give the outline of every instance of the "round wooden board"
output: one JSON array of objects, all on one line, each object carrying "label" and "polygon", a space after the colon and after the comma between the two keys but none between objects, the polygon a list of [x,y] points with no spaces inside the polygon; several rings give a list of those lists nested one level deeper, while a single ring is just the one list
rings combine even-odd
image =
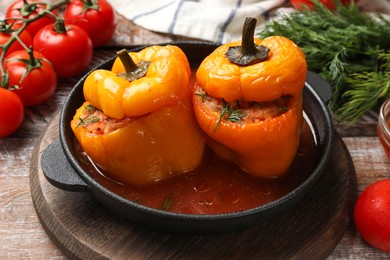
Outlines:
[{"label": "round wooden board", "polygon": [[317,259],[326,258],[336,247],[351,222],[353,208],[356,198],[356,176],[352,161],[345,145],[340,137],[336,134],[331,158],[326,170],[319,182],[311,189],[302,202],[279,217],[241,232],[216,235],[193,235],[173,234],[160,232],[136,225],[101,206],[88,192],[67,192],[52,186],[45,178],[41,169],[40,159],[43,151],[58,135],[59,114],[37,141],[30,167],[30,182],[32,198],[37,214],[48,235],[63,253],[72,258],[89,259],[93,258],[126,259],[144,259],[155,258],[159,259],[174,258],[214,259],[229,258],[251,258],[284,259],[288,258],[309,259]]}]

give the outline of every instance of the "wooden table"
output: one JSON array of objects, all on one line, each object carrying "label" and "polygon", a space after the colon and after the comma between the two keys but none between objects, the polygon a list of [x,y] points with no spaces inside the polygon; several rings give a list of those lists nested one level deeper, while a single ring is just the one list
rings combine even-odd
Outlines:
[{"label": "wooden table", "polygon": [[[29,179],[29,168],[34,146],[47,125],[59,111],[66,97],[73,85],[81,76],[59,81],[58,87],[53,97],[47,102],[38,106],[26,108],[25,119],[22,127],[9,137],[0,140],[0,256],[12,259],[65,259],[64,255],[52,242],[43,229],[38,219],[31,199]],[[359,193],[368,185],[378,180],[390,177],[390,161],[387,159],[376,135],[375,129],[377,113],[371,112],[351,128],[335,122],[335,127],[347,146],[352,157],[356,171]],[[390,255],[379,251],[369,246],[363,241],[352,224],[328,259],[388,259]],[[150,32],[136,26],[119,16],[120,21],[116,35],[109,45],[113,47],[121,45],[136,45],[148,43],[158,43],[191,39]],[[95,51],[95,58],[91,63],[91,67],[95,66],[99,54],[109,51],[100,49]],[[0,17],[3,17],[4,8],[11,0],[2,0],[0,4]]]}]

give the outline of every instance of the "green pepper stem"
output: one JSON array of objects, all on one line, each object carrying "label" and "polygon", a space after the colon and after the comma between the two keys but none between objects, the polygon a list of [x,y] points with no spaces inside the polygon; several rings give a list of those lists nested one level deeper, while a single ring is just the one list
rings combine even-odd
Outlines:
[{"label": "green pepper stem", "polygon": [[146,75],[150,62],[141,60],[138,64],[135,64],[129,53],[128,53],[126,49],[123,49],[119,51],[118,50],[117,55],[121,61],[125,69],[125,72],[118,74],[118,76],[127,79],[128,81],[132,81],[140,78]]},{"label": "green pepper stem", "polygon": [[248,19],[247,17],[244,23],[242,36],[241,49],[243,55],[255,55],[257,51],[256,50],[254,42],[254,34],[257,21],[255,18],[253,18],[249,17]]},{"label": "green pepper stem", "polygon": [[127,74],[129,74],[137,70],[138,68],[138,67],[134,62],[130,55],[129,54],[126,49],[123,49],[119,51],[118,50],[117,55],[120,59],[124,67]]},{"label": "green pepper stem", "polygon": [[257,20],[254,18],[248,17],[245,21],[243,28],[241,46],[230,46],[226,52],[225,55],[228,60],[233,63],[242,66],[246,66],[254,64],[265,60],[268,56],[269,48],[262,45],[255,44],[254,39],[254,34]]}]

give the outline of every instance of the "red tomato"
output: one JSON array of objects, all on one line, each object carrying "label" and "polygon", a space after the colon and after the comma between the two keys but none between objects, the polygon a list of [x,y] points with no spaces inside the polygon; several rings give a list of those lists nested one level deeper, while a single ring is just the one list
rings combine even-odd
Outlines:
[{"label": "red tomato", "polygon": [[384,252],[390,252],[390,179],[379,181],[368,186],[359,197],[355,206],[354,215],[355,224],[358,230],[365,241],[372,246]]},{"label": "red tomato", "polygon": [[[12,26],[12,29],[6,27],[10,26],[8,25],[4,25],[4,27],[0,29],[0,45],[3,45],[7,43],[10,39],[11,38],[13,33],[18,29],[16,28],[21,26]],[[29,48],[32,44],[32,38],[29,33],[25,30],[23,30],[18,36],[21,41]],[[22,45],[15,39],[15,40],[10,46],[5,56],[17,50],[19,50],[23,49]],[[2,51],[1,47],[0,50],[0,56],[2,52]]]},{"label": "red tomato", "polygon": [[100,46],[106,44],[112,37],[115,31],[116,27],[116,22],[115,13],[111,5],[105,0],[72,0],[66,8],[64,12],[64,18],[67,23],[72,24],[76,24],[82,28],[87,32],[91,39],[93,43],[94,47]]},{"label": "red tomato", "polygon": [[[302,10],[304,6],[308,6],[311,9],[313,9],[313,4],[312,0],[290,0],[291,3],[296,9],[301,10]],[[334,10],[336,7],[334,0],[320,0],[321,3],[328,8],[332,10]],[[340,0],[341,3],[345,5],[350,3],[352,1],[350,0]],[[355,2],[357,2],[356,0]]]},{"label": "red tomato", "polygon": [[0,87],[0,101],[1,99],[0,106],[0,138],[5,137],[11,134],[19,128],[23,121],[24,117],[24,106],[21,100],[18,95],[11,91],[7,89]]},{"label": "red tomato", "polygon": [[[42,53],[52,64],[58,76],[63,78],[77,75],[87,68],[92,58],[93,50],[93,45],[87,33],[80,27],[76,25],[72,25],[66,29],[62,28],[65,32],[57,32],[52,25],[47,25],[40,30],[34,37],[33,42],[34,49]],[[64,25],[61,19],[62,26]]]},{"label": "red tomato", "polygon": [[[9,82],[8,86],[18,86],[18,89],[13,90],[22,100],[25,105],[38,105],[48,100],[54,92],[57,84],[57,77],[52,66],[41,53],[34,51],[33,54],[35,58],[31,59],[29,54],[24,50],[19,50],[8,55],[4,63],[4,68],[9,74]],[[30,68],[30,70],[26,75],[26,71]]]},{"label": "red tomato", "polygon": [[[46,4],[43,4],[41,0],[17,0],[10,5],[6,11],[5,16],[7,18],[21,18],[28,19],[34,17],[42,11],[46,9]],[[44,26],[48,24],[53,23],[54,18],[49,15],[46,15],[30,23],[26,28],[26,29],[30,34],[33,37],[38,30]],[[34,8],[34,5],[28,5],[35,2],[39,2],[41,4],[37,4]],[[24,22],[15,19],[16,23],[21,24]],[[28,3],[26,6],[24,1]],[[56,14],[53,10],[52,12]]]}]

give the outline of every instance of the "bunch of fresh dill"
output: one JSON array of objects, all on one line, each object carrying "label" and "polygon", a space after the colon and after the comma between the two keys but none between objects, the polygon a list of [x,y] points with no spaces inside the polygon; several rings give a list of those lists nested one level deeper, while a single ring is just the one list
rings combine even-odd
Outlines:
[{"label": "bunch of fresh dill", "polygon": [[331,11],[322,5],[318,0],[314,0],[315,11],[307,9],[284,15],[280,19],[272,21],[266,24],[259,34],[260,38],[275,35],[280,35],[291,39],[302,49],[306,57],[309,70],[318,73],[332,85],[333,96],[329,105],[337,119],[353,123],[367,111],[378,107],[385,99],[390,98],[390,22],[383,18],[380,14],[370,15],[361,12],[354,3],[347,7],[336,0],[337,10]]}]

